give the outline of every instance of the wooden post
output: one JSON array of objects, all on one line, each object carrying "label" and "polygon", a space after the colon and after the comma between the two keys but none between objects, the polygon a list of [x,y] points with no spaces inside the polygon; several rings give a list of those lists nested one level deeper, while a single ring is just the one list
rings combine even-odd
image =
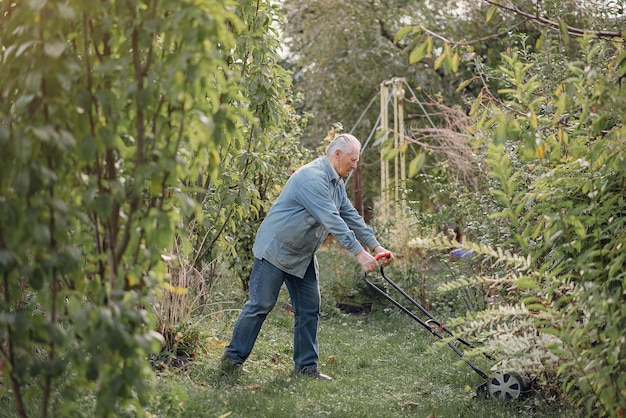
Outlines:
[{"label": "wooden post", "polygon": [[399,140],[399,135],[398,106],[399,98],[398,86],[402,86],[395,78],[392,85],[393,103],[393,126],[394,148],[396,152],[394,155],[394,217],[397,219],[399,215],[399,196],[399,161],[400,157],[397,151],[400,145]]},{"label": "wooden post", "polygon": [[401,215],[402,219],[405,219],[407,205],[406,192],[405,194],[407,177],[406,166],[406,153],[405,149],[407,145],[405,141],[404,118],[403,102],[404,100],[404,92],[403,87],[404,79],[399,79],[397,87],[398,91],[398,121],[399,143],[402,149],[400,153],[400,182],[399,187],[401,187],[400,199]]},{"label": "wooden post", "polygon": [[361,161],[359,161],[356,168],[353,173],[354,200],[353,202],[354,206],[360,215],[364,217],[364,210],[362,189],[361,172]]},{"label": "wooden post", "polygon": [[[382,150],[380,154],[381,180],[381,214],[384,220],[389,218],[389,163],[384,157]],[[388,108],[387,104],[389,96],[388,86],[388,82],[384,82],[380,84],[381,101],[380,105],[381,119],[381,134],[382,136],[380,144],[381,149],[383,149],[387,139],[389,127],[388,114]]]},{"label": "wooden post", "polygon": [[407,206],[406,183],[407,178],[406,167],[406,150],[407,145],[405,141],[404,120],[404,108],[403,104],[404,100],[404,91],[403,89],[404,79],[398,79],[397,87],[398,107],[397,105],[398,117],[398,129],[399,135],[398,142],[401,149],[399,154],[400,162],[400,180],[397,186],[400,195],[399,210],[396,214],[397,229],[398,229],[397,239],[404,243],[408,237],[407,216]]}]

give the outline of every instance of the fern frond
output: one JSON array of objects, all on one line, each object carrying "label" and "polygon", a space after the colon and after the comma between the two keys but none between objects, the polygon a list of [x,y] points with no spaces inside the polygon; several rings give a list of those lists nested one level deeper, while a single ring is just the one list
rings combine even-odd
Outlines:
[{"label": "fern frond", "polygon": [[437,292],[444,293],[453,291],[482,284],[489,280],[489,277],[475,276],[476,277],[462,278],[454,280],[444,283],[437,288]]},{"label": "fern frond", "polygon": [[550,318],[549,313],[529,310],[524,304],[515,305],[507,304],[489,307],[488,309],[476,312],[468,312],[465,317],[453,318],[447,322],[452,326],[461,326],[463,335],[479,336],[484,334],[497,337],[502,333],[512,332],[514,330],[532,329],[536,331],[536,327],[537,321]]},{"label": "fern frond", "polygon": [[[471,358],[478,358],[485,353],[500,360],[494,366],[492,370],[508,370],[515,369],[528,373],[539,374],[547,371],[554,372],[563,361],[563,342],[555,335],[549,332],[538,332],[536,323],[544,321],[549,324],[550,314],[546,312],[529,310],[522,304],[517,305],[502,305],[474,313],[468,313],[465,317],[455,318],[448,321],[446,326],[457,330],[454,336],[476,343],[474,348],[466,349],[464,354]],[[443,344],[454,339],[449,339],[441,342]]]},{"label": "fern frond", "polygon": [[509,272],[501,276],[495,276],[491,275],[485,276],[478,275],[473,277],[464,277],[444,283],[437,288],[438,293],[444,293],[479,285],[486,285],[492,287],[499,287],[511,291],[518,288],[527,289],[536,287],[537,278],[537,274],[524,275],[513,272]]},{"label": "fern frond", "polygon": [[[529,268],[531,264],[531,260],[530,255],[526,257],[512,253],[508,250],[504,250],[501,248],[495,248],[483,243],[476,243],[469,241],[463,241],[463,248],[474,253],[476,255],[481,255],[493,259],[496,264],[503,264],[515,266],[521,270],[525,270]],[[455,240],[451,240],[446,237],[437,236],[435,237],[416,237],[408,242],[408,247],[432,250],[444,250],[458,247],[459,243]]]}]

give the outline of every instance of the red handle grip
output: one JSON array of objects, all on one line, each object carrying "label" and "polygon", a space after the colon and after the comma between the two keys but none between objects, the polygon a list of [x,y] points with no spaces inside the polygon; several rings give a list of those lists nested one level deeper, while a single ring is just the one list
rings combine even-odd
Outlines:
[{"label": "red handle grip", "polygon": [[390,258],[392,254],[390,253],[392,252],[382,252],[384,253],[379,253],[375,255],[375,259],[378,261],[381,258],[385,257],[386,258]]}]

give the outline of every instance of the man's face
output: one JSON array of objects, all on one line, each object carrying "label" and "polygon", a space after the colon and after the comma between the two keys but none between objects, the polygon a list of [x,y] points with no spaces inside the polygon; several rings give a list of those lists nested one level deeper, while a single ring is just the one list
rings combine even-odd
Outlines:
[{"label": "man's face", "polygon": [[336,150],[334,156],[333,162],[333,166],[339,175],[344,178],[348,177],[351,171],[356,168],[359,160],[359,154],[358,149],[352,148],[347,152],[343,152],[340,150]]}]

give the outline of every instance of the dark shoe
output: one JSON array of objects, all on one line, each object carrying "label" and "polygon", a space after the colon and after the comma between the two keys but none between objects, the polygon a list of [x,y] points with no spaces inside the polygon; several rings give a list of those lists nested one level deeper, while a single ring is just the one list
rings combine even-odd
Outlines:
[{"label": "dark shoe", "polygon": [[319,370],[315,369],[307,369],[309,370],[304,370],[299,372],[300,374],[314,378],[320,380],[333,380],[332,377],[331,377],[320,372]]},{"label": "dark shoe", "polygon": [[220,365],[220,374],[224,376],[228,376],[237,375],[243,373],[248,373],[248,371],[243,368],[243,363],[237,363],[229,359],[230,358],[222,357]]}]

